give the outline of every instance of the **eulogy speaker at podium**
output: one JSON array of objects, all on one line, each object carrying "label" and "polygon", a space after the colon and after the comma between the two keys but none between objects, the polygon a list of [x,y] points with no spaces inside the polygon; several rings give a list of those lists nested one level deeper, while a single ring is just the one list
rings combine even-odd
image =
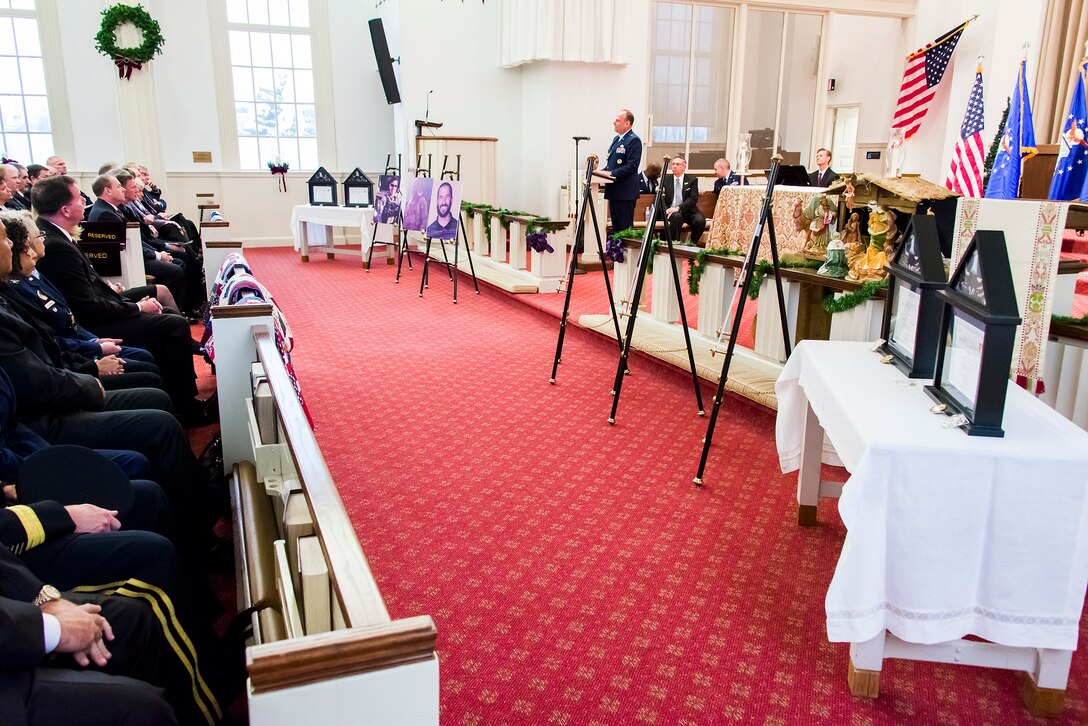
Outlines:
[{"label": "eulogy speaker at podium", "polygon": [[632,112],[626,109],[621,109],[614,120],[614,128],[616,135],[608,151],[606,167],[602,170],[610,174],[613,181],[605,186],[604,197],[608,200],[613,233],[633,227],[635,201],[639,195],[639,179],[638,175],[642,152],[642,142],[632,129],[634,118]]}]

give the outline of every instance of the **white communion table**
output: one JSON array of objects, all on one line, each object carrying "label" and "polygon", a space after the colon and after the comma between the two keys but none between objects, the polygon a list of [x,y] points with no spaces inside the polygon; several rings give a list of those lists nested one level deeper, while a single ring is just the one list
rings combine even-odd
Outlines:
[{"label": "white communion table", "polygon": [[[892,365],[882,365],[871,343],[804,341],[797,346],[778,379],[777,446],[783,473],[798,470],[799,524],[814,524],[818,496],[841,496],[837,507],[848,532],[825,602],[829,641],[850,643],[849,683],[855,696],[877,697],[883,658],[904,658],[1005,668],[1029,673],[1023,694],[1029,710],[1040,715],[1061,712],[1088,579],[1088,434],[1010,382],[1003,421],[1004,438],[971,437],[958,428],[943,428],[946,415],[929,413],[934,403],[922,389],[929,381],[909,380]],[[851,475],[845,485],[820,482],[820,462],[843,465]]]},{"label": "white communion table", "polygon": [[[378,242],[374,243],[374,209],[369,207],[314,206],[307,204],[294,206],[292,213],[291,225],[295,249],[299,251],[302,262],[309,262],[309,247],[324,247],[328,257],[333,258],[335,254],[360,255],[364,264],[372,244],[392,244],[391,225],[379,225]],[[333,244],[333,227],[342,227],[361,230],[361,250],[335,248]],[[311,238],[311,227],[323,228],[322,233],[315,238]]]}]

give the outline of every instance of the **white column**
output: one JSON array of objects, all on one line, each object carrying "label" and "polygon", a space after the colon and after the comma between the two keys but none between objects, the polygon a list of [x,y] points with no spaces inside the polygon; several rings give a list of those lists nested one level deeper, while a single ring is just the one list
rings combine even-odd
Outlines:
[{"label": "white column", "polygon": [[501,263],[507,262],[506,251],[506,231],[502,226],[500,217],[497,215],[489,215],[489,221],[491,232],[491,239],[490,244],[491,250],[491,258],[495,261]]},{"label": "white column", "polygon": [[612,287],[614,303],[618,309],[622,301],[630,298],[632,281],[636,272],[637,258],[637,250],[626,248],[623,262],[615,262],[613,268],[613,283]]},{"label": "white column", "polygon": [[666,249],[655,253],[651,303],[650,311],[655,318],[670,323],[680,321],[680,302],[677,298],[671,270],[670,258]]},{"label": "white column", "polygon": [[542,293],[554,292],[558,290],[559,283],[566,273],[566,257],[565,252],[571,241],[571,224],[565,228],[549,234],[549,243],[555,251],[550,253],[531,252],[531,270],[540,280],[538,290]]},{"label": "white column", "polygon": [[[833,314],[829,336],[829,340],[854,341],[875,341],[879,336],[881,328],[884,309],[884,300],[876,299],[870,299],[846,311]],[[837,298],[842,294],[836,294]]]},{"label": "white column", "polygon": [[[762,283],[758,300],[759,311],[756,320],[755,353],[780,362],[785,362],[785,346],[782,337],[779,311],[773,276],[768,276]],[[791,339],[795,339],[800,291],[799,283],[783,279],[783,295],[786,307],[787,326]]]},{"label": "white column", "polygon": [[734,289],[735,270],[721,265],[708,264],[700,280],[698,316],[698,331],[708,338],[717,339],[719,329],[723,324],[726,308],[731,302]]},{"label": "white column", "polygon": [[[149,167],[155,178],[162,179],[166,177],[162,161],[161,140],[159,134],[160,126],[157,115],[157,98],[154,76],[155,60],[133,71],[129,79],[121,79],[114,69],[118,90],[121,137],[126,158],[117,160],[121,164],[129,161],[136,161]],[[142,35],[134,26],[127,24],[119,28],[116,35],[120,47],[138,46],[142,41]]]},{"label": "white column", "polygon": [[482,255],[487,255],[489,251],[487,238],[484,231],[484,226],[486,222],[484,212],[476,212],[467,220],[468,224],[469,238],[472,249],[475,253]]},{"label": "white column", "polygon": [[526,227],[524,222],[514,219],[510,219],[509,226],[510,266],[517,270],[525,269],[526,265]]}]

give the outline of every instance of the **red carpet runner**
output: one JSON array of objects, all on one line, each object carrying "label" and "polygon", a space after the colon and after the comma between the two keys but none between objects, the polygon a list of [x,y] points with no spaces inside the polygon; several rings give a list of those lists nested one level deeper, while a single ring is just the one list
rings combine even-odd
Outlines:
[{"label": "red carpet runner", "polygon": [[[556,387],[547,384],[558,329],[557,320],[488,288],[476,297],[463,277],[460,303],[451,305],[451,283],[437,268],[423,300],[418,297],[419,267],[394,286],[393,268],[379,265],[367,275],[352,257],[301,264],[289,249],[246,250],[255,272],[276,296],[296,332],[295,364],[317,425],[318,438],[393,617],[430,614],[440,630],[442,724],[1004,724],[1033,722],[1019,704],[1019,675],[1004,671],[893,661],[886,664],[880,699],[872,702],[851,698],[846,683],[847,645],[827,643],[822,602],[845,534],[833,501],[820,505],[818,528],[796,527],[795,476],[778,473],[773,412],[731,397],[720,418],[704,491],[692,486],[706,420],[697,417],[689,378],[639,358],[633,361],[615,428],[606,425],[616,350],[583,330],[570,329]],[[1088,723],[1088,665],[1080,652],[1074,658],[1065,717],[1044,723]],[[603,283],[581,276],[574,291]]]}]

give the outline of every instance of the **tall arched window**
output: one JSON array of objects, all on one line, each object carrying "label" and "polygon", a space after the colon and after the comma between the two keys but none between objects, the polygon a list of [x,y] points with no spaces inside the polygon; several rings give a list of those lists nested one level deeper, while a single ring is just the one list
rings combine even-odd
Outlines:
[{"label": "tall arched window", "polygon": [[264,169],[268,162],[282,161],[289,164],[291,169],[315,169],[318,165],[318,129],[316,113],[310,14],[308,0],[227,0],[226,9],[235,118],[240,169]]},{"label": "tall arched window", "polygon": [[0,0],[0,145],[4,155],[25,165],[34,162],[42,163],[55,152],[46,86],[46,75],[43,63],[38,14],[35,0]]}]

